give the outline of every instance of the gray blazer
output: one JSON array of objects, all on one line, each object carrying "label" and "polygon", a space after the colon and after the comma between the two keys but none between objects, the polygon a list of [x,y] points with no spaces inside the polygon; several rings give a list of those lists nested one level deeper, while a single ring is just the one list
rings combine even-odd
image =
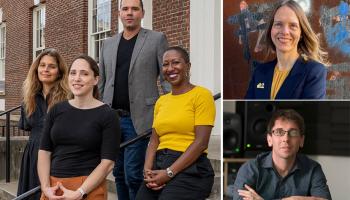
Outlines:
[{"label": "gray blazer", "polygon": [[[170,92],[170,85],[165,81],[161,72],[163,54],[168,46],[167,39],[163,33],[153,31],[141,28],[134,47],[130,64],[128,82],[130,108],[131,118],[137,134],[143,133],[152,129],[154,105],[159,96],[157,81],[158,75],[160,75],[160,83],[164,93]],[[118,34],[105,40],[101,48],[99,63],[100,75],[100,79],[98,86],[101,95],[102,101],[111,106],[113,99],[117,54],[118,48],[122,33]]]}]

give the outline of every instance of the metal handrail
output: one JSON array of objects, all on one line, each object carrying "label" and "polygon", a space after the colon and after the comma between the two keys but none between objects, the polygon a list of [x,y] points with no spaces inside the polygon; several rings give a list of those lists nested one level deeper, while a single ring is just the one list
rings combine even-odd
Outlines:
[{"label": "metal handrail", "polygon": [[8,110],[1,113],[0,112],[0,116],[4,115],[20,108],[21,108],[21,105],[18,106]]},{"label": "metal handrail", "polygon": [[40,190],[40,186],[38,186],[28,191],[13,199],[11,200],[22,200],[30,196],[31,196],[36,193]]},{"label": "metal handrail", "polygon": [[5,128],[6,136],[5,144],[6,148],[6,155],[5,153],[6,160],[6,164],[5,166],[6,170],[5,174],[7,183],[10,182],[10,163],[11,159],[10,148],[10,114],[11,112],[16,110],[22,107],[21,106],[21,105],[18,106],[8,110],[1,113],[0,112],[0,116],[6,115],[6,130]]},{"label": "metal handrail", "polygon": [[[134,138],[120,144],[120,148],[124,148],[124,147],[129,145],[135,142],[144,138],[146,138],[150,136],[151,135],[151,131],[149,130],[141,134]],[[34,194],[40,190],[40,186],[38,186],[22,194],[14,199],[12,200],[23,200],[23,199],[28,197]],[[213,96],[214,100],[215,101],[220,98],[221,98],[221,93],[218,93]]]}]

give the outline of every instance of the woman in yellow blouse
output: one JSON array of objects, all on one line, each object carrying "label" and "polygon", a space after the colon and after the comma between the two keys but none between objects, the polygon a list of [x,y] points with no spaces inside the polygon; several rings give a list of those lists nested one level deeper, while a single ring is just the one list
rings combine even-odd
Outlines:
[{"label": "woman in yellow blouse", "polygon": [[211,92],[205,88],[190,83],[190,68],[191,66],[188,53],[182,47],[170,47],[165,52],[163,58],[163,67],[162,72],[167,81],[172,85],[172,89],[171,93],[161,96],[156,103],[154,113],[153,131],[146,154],[144,169],[145,183],[141,186],[136,199],[146,200],[151,199],[204,199],[210,194],[214,179],[214,173],[207,155],[207,148],[212,128],[214,124],[215,116],[215,107],[213,98]]}]

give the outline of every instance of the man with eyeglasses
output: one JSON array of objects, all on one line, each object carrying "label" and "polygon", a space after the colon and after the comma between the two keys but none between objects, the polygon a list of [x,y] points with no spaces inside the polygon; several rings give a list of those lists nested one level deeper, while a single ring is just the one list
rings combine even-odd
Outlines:
[{"label": "man with eyeglasses", "polygon": [[259,154],[256,159],[246,162],[239,170],[234,185],[233,200],[269,200],[273,199],[294,200],[319,200],[326,199],[331,200],[331,197],[326,178],[319,163],[310,159],[306,156],[298,153],[299,149],[303,147],[305,137],[304,133],[305,129],[304,120],[300,114],[293,110],[278,110],[273,115],[267,127],[267,140],[269,147],[272,147],[272,151]]}]

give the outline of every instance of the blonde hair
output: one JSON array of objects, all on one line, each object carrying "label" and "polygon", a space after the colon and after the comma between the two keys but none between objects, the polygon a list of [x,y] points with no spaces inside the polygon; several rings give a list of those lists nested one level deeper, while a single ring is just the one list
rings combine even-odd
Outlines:
[{"label": "blonde hair", "polygon": [[56,61],[58,66],[58,75],[54,85],[50,90],[46,98],[48,106],[48,110],[55,104],[59,102],[67,99],[68,92],[69,92],[67,80],[68,80],[67,67],[65,62],[56,49],[50,48],[51,49],[46,49],[35,59],[30,68],[27,76],[23,84],[22,90],[24,107],[27,117],[31,116],[36,110],[36,102],[35,97],[43,88],[42,84],[38,77],[38,67],[42,58],[46,55],[53,57]]},{"label": "blonde hair", "polygon": [[327,57],[328,53],[321,48],[319,38],[312,29],[310,24],[303,10],[298,3],[293,0],[281,0],[275,7],[273,11],[269,21],[267,30],[265,34],[265,40],[267,45],[268,57],[271,53],[276,51],[276,48],[271,38],[271,30],[274,22],[274,18],[277,10],[283,6],[287,6],[294,11],[298,19],[301,29],[301,36],[298,45],[298,52],[305,60],[310,59],[319,62],[323,64],[328,65]]}]

